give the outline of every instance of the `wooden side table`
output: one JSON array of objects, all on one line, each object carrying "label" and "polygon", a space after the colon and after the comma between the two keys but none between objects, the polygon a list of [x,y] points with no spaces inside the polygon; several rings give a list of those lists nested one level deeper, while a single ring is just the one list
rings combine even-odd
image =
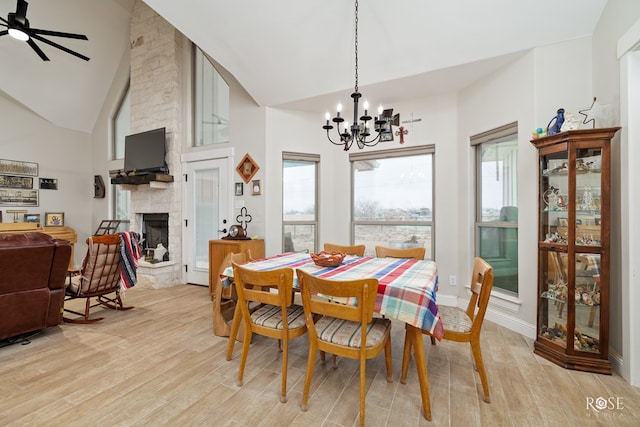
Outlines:
[{"label": "wooden side table", "polygon": [[230,336],[230,326],[235,308],[235,302],[232,298],[232,287],[227,287],[217,286],[220,282],[219,271],[222,263],[226,255],[230,253],[240,253],[249,250],[252,259],[264,258],[264,239],[253,239],[249,240],[209,240],[209,291],[213,305],[212,314],[212,325],[214,334],[220,336]]}]

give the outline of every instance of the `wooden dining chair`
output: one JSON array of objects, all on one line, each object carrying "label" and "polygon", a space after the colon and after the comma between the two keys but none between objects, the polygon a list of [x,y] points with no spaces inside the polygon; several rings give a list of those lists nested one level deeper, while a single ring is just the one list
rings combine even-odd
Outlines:
[{"label": "wooden dining chair", "polygon": [[[360,425],[364,425],[365,417],[366,373],[366,360],[378,356],[384,348],[388,383],[392,381],[391,341],[390,337],[391,323],[389,319],[373,318],[373,313],[378,287],[378,280],[374,278],[346,281],[329,280],[318,278],[298,269],[296,271],[299,281],[308,331],[309,345],[308,361],[301,410],[306,411],[316,358],[317,351],[326,352],[360,361]],[[328,301],[327,297],[348,298],[357,298],[357,306],[341,304]]]},{"label": "wooden dining chair", "polygon": [[396,258],[411,258],[419,260],[423,260],[425,256],[426,248],[422,247],[410,248],[391,248],[383,246],[375,246],[376,257],[381,258],[387,257]]},{"label": "wooden dining chair", "polygon": [[[443,306],[439,307],[440,316],[444,326],[444,332],[443,339],[459,342],[469,342],[476,368],[479,374],[483,389],[485,403],[490,403],[490,398],[487,378],[481,353],[480,340],[481,329],[491,293],[494,278],[492,266],[480,257],[475,257],[473,271],[470,286],[471,298],[465,311],[457,307]],[[403,384],[406,380],[411,348],[411,342],[405,333],[405,338],[401,378]],[[425,330],[421,330],[425,335],[430,333]]]},{"label": "wooden dining chair", "polygon": [[324,250],[327,252],[341,252],[349,255],[364,256],[364,254],[366,247],[365,245],[359,245],[349,246],[339,245],[331,243],[324,243]]},{"label": "wooden dining chair", "polygon": [[[238,304],[244,325],[244,333],[242,353],[237,382],[240,387],[243,382],[243,376],[251,341],[252,334],[254,333],[268,337],[277,338],[282,344],[282,375],[280,401],[284,404],[287,400],[286,390],[288,355],[288,339],[299,337],[305,334],[307,330],[303,308],[298,305],[292,304],[293,298],[293,270],[289,268],[261,271],[252,270],[233,263],[234,273],[234,282],[238,298]],[[260,306],[254,310],[250,310],[250,303],[256,303]],[[234,338],[230,336],[230,343]]]}]

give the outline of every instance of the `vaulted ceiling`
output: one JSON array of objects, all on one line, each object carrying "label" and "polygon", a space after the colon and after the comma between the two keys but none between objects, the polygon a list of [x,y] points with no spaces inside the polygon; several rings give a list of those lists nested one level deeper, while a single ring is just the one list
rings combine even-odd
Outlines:
[{"label": "vaulted ceiling", "polygon": [[[541,0],[524,2],[509,0],[462,1],[406,0],[360,0],[359,5],[359,86],[372,102],[392,105],[395,101],[457,90],[495,70],[531,48],[591,35],[606,4],[606,0]],[[346,0],[280,0],[274,1],[176,0],[145,0],[146,3],[228,70],[260,106],[281,106],[323,112],[342,98],[345,102],[354,85],[354,2]],[[129,18],[135,0],[30,0],[27,14],[32,27],[87,35],[89,40],[54,39],[58,43],[92,58],[87,62],[46,45],[40,47],[52,61],[44,63],[29,46],[8,36],[0,37],[0,93],[59,126],[87,132],[92,131],[122,57],[129,49]],[[0,0],[0,17],[16,10],[16,0]]]}]

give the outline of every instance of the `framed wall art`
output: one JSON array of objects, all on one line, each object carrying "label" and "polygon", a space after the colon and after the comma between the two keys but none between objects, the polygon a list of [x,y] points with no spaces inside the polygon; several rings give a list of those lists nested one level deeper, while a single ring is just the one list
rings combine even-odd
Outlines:
[{"label": "framed wall art", "polygon": [[57,190],[58,188],[58,180],[55,178],[39,178],[39,187],[40,189],[44,189]]},{"label": "framed wall art", "polygon": [[254,195],[260,195],[261,193],[261,188],[262,188],[260,180],[253,180],[251,184],[251,194]]},{"label": "framed wall art", "polygon": [[8,188],[29,189],[33,189],[33,178],[29,177],[9,175],[0,175],[0,188]]},{"label": "framed wall art", "polygon": [[242,182],[239,182],[235,183],[235,196],[242,196],[243,194],[243,189],[244,185]]},{"label": "framed wall art", "polygon": [[4,189],[0,188],[0,205],[5,206],[28,206],[35,207],[39,206],[39,190]]},{"label": "framed wall art", "polygon": [[36,163],[19,161],[0,159],[0,174],[20,175],[33,176],[38,176],[38,164]]},{"label": "framed wall art", "polygon": [[245,183],[249,183],[250,181],[259,169],[259,167],[247,152],[236,168],[236,170],[242,178]]},{"label": "framed wall art", "polygon": [[64,213],[62,212],[46,212],[45,215],[45,221],[44,225],[48,227],[57,226],[64,226]]},{"label": "framed wall art", "polygon": [[29,223],[36,223],[39,227],[40,225],[40,214],[36,214],[26,213],[24,215],[24,222]]}]

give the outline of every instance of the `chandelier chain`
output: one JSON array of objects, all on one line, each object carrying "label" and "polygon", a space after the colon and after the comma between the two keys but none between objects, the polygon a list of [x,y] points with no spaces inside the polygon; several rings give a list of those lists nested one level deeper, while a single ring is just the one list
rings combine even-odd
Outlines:
[{"label": "chandelier chain", "polygon": [[356,0],[355,3],[355,40],[354,44],[355,56],[355,92],[358,92],[358,1]]}]

